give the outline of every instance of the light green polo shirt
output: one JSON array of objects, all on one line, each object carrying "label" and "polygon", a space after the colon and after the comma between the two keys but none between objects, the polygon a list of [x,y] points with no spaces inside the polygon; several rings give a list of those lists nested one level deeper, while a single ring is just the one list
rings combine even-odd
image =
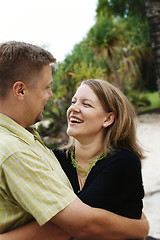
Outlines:
[{"label": "light green polo shirt", "polygon": [[0,233],[8,231],[25,223],[32,219],[34,217],[40,225],[44,224],[73,201],[76,197],[73,191],[70,183],[67,177],[63,171],[58,161],[51,150],[46,147],[41,140],[35,128],[30,128],[29,131],[24,128],[8,117],[0,113]]}]

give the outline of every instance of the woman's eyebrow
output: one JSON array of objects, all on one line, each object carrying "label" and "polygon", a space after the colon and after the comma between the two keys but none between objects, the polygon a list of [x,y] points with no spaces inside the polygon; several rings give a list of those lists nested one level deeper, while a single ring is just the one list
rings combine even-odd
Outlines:
[{"label": "woman's eyebrow", "polygon": [[90,99],[86,98],[82,99],[85,101],[89,101],[93,103],[94,102]]}]

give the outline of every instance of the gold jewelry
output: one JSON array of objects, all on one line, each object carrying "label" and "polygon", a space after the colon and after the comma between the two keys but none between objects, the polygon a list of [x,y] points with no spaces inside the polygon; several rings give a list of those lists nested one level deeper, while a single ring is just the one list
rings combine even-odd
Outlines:
[{"label": "gold jewelry", "polygon": [[95,167],[96,162],[104,158],[104,153],[103,153],[99,156],[95,156],[94,159],[95,157],[95,162],[93,159],[90,163],[89,161],[89,168],[87,170],[82,168],[77,162],[75,158],[75,148],[72,148],[70,152],[71,152],[71,162],[73,166],[74,167],[76,168],[78,173],[81,174],[83,174],[84,178],[85,176],[85,181],[89,173],[93,167],[94,165]]}]

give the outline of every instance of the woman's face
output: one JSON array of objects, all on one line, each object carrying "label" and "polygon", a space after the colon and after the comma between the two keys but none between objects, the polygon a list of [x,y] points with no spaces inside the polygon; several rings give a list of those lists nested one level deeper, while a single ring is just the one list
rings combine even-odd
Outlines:
[{"label": "woman's face", "polygon": [[71,105],[68,110],[67,113],[68,125],[67,134],[73,137],[79,141],[84,140],[91,140],[91,141],[95,138],[100,138],[101,141],[103,138],[105,127],[107,127],[107,120],[109,116],[110,113],[107,113],[103,108],[100,101],[96,95],[91,89],[90,87],[84,84],[81,84],[72,99]]}]

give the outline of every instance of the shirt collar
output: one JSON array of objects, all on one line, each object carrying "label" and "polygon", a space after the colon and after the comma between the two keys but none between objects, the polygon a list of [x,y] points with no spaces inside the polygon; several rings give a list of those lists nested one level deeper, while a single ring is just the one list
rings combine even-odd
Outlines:
[{"label": "shirt collar", "polygon": [[3,127],[6,134],[7,131],[9,135],[11,132],[14,136],[15,135],[24,141],[30,144],[31,145],[33,145],[35,140],[36,139],[42,143],[44,146],[44,144],[41,139],[37,131],[35,126],[31,126],[26,129],[7,116],[1,113],[0,114],[0,122],[1,132],[3,132]]}]

